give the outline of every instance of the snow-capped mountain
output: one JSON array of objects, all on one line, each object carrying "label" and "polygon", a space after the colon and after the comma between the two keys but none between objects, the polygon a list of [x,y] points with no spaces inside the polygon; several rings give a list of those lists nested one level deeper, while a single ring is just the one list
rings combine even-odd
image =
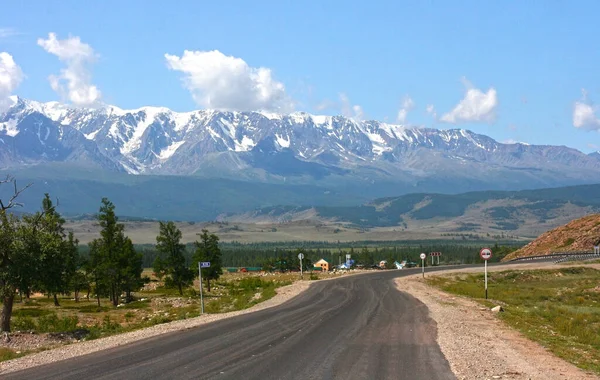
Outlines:
[{"label": "snow-capped mountain", "polygon": [[365,182],[402,183],[417,186],[424,181],[438,182],[442,185],[460,182],[471,184],[479,183],[490,188],[518,188],[600,182],[600,159],[566,147],[500,143],[491,138],[462,129],[441,130],[409,127],[373,121],[357,121],[339,116],[316,116],[305,113],[282,115],[257,112],[225,112],[206,110],[178,113],[162,107],[145,107],[133,110],[124,110],[110,105],[96,109],[73,108],[56,102],[43,103],[12,97],[12,107],[0,115],[0,163],[6,167],[22,164],[59,161],[86,162],[112,171],[126,171],[133,174],[161,174],[194,175],[266,181],[285,181],[293,183],[310,183],[328,178],[342,181],[351,178]]}]

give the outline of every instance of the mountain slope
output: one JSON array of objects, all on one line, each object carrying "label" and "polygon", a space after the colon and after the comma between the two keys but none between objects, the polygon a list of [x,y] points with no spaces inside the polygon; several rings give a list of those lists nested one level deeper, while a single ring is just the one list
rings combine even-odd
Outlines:
[{"label": "mountain slope", "polygon": [[506,256],[505,261],[520,257],[532,256],[563,252],[593,252],[593,247],[600,244],[600,214],[593,214],[572,221],[567,224],[546,232],[522,248]]},{"label": "mountain slope", "polygon": [[[95,109],[71,108],[56,102],[43,103],[12,97],[13,105],[0,118],[0,138],[9,144],[0,145],[0,164],[5,167],[42,162],[77,162],[81,158],[105,169],[140,174],[194,175],[206,178],[221,178],[274,183],[307,184],[329,187],[363,186],[373,188],[371,194],[378,196],[418,191],[457,192],[486,189],[518,189],[600,182],[600,159],[567,147],[502,144],[488,137],[461,129],[441,130],[422,128],[412,128],[373,121],[358,121],[338,116],[316,116],[303,113],[280,115],[257,112],[224,112],[205,110],[180,113],[161,107],[145,107],[134,110],[124,110],[111,106]],[[53,130],[59,136],[68,129],[74,136],[71,146],[59,139],[54,144],[45,144],[44,134],[31,132],[31,118],[35,118],[38,131]],[[27,135],[27,143],[11,149],[12,140],[22,138]]]},{"label": "mountain slope", "polygon": [[473,192],[453,195],[429,193],[419,193],[380,199],[358,206],[328,206],[308,207],[276,206],[251,211],[238,215],[222,215],[221,220],[235,222],[239,221],[264,223],[268,222],[277,223],[309,219],[364,228],[382,228],[434,230],[443,233],[457,233],[461,232],[492,233],[503,231],[522,236],[532,236],[572,219],[600,211],[600,185],[583,185],[570,187],[508,192],[496,191]]}]

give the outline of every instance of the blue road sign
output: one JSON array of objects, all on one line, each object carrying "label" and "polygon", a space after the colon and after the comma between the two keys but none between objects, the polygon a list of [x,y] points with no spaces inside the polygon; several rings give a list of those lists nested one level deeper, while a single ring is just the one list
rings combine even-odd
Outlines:
[{"label": "blue road sign", "polygon": [[209,268],[210,266],[210,262],[200,262],[200,267],[203,268]]}]

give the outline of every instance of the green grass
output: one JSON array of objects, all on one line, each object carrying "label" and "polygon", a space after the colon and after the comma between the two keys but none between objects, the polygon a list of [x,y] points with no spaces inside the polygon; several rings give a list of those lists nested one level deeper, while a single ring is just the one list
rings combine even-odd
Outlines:
[{"label": "green grass", "polygon": [[532,340],[537,341],[558,356],[584,369],[600,373],[600,289],[596,288],[600,283],[600,271],[591,268],[574,267],[552,270],[520,271],[507,271],[488,274],[488,288],[489,300],[484,300],[483,274],[466,275],[466,274],[430,277],[428,283],[450,293],[470,297],[487,306],[502,305],[506,312],[500,314],[500,318]]}]

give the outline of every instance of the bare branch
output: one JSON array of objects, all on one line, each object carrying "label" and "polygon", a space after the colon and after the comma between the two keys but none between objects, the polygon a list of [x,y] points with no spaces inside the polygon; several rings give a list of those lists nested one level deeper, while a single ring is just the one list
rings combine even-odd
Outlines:
[{"label": "bare branch", "polygon": [[30,183],[24,187],[20,189],[18,187],[17,182],[15,178],[9,175],[4,179],[0,181],[0,185],[6,183],[12,183],[14,187],[14,191],[7,204],[0,200],[0,211],[4,211],[14,207],[22,207],[23,205],[22,203],[16,202],[16,200],[22,192],[32,186],[32,183]]}]

